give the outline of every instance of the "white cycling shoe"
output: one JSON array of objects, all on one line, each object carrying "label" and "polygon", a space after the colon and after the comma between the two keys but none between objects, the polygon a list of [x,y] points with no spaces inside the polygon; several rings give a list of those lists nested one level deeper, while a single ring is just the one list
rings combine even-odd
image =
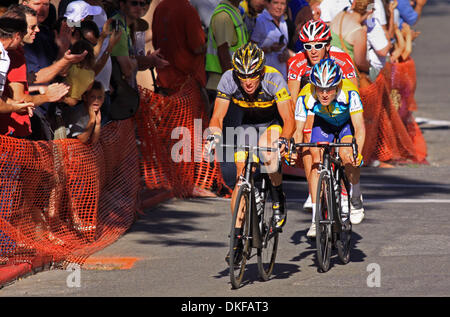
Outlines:
[{"label": "white cycling shoe", "polygon": [[354,198],[356,197],[351,198],[351,202],[350,204],[351,208],[350,215],[350,220],[352,224],[360,224],[364,218],[365,217],[364,210],[362,202],[362,196]]},{"label": "white cycling shoe", "polygon": [[312,212],[312,205],[313,205],[311,201],[311,195],[308,195],[308,197],[306,201],[304,202],[303,207],[303,211]]},{"label": "white cycling shoe", "polygon": [[312,223],[306,235],[309,238],[315,238],[316,236],[316,226],[315,222],[312,222]]}]

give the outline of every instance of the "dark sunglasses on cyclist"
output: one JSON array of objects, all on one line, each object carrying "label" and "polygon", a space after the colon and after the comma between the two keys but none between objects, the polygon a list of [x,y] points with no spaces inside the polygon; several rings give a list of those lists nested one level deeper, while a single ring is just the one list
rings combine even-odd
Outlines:
[{"label": "dark sunglasses on cyclist", "polygon": [[311,44],[307,43],[303,44],[303,48],[304,46],[305,50],[310,51],[314,47],[315,50],[319,50],[323,48],[327,45],[327,43],[323,43],[323,42],[321,43]]},{"label": "dark sunglasses on cyclist", "polygon": [[241,80],[249,79],[254,80],[259,78],[260,77],[260,73],[256,73],[252,74],[248,74],[250,75],[242,74],[237,74],[237,77]]},{"label": "dark sunglasses on cyclist", "polygon": [[147,4],[146,2],[138,1],[130,1],[130,5],[134,7],[138,6],[139,4],[141,7],[145,7]]}]

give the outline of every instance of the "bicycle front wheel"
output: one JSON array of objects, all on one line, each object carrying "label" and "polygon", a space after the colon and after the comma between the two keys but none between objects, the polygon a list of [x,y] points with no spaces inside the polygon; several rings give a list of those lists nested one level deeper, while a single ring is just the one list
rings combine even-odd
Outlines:
[{"label": "bicycle front wheel", "polygon": [[279,236],[279,231],[275,230],[272,224],[273,212],[270,204],[264,202],[264,209],[263,214],[260,215],[259,220],[259,226],[261,235],[262,243],[262,247],[257,249],[258,271],[259,269],[260,276],[263,281],[269,280],[274,268],[277,251]]},{"label": "bicycle front wheel", "polygon": [[[249,239],[250,229],[249,212],[250,214],[250,191],[247,185],[241,185],[238,192],[235,206],[233,212],[233,218],[230,236],[229,266],[231,283],[233,288],[235,289],[239,288],[242,282],[244,275],[246,263],[250,253],[251,248]],[[241,227],[243,231],[241,236],[236,230],[236,225],[240,217],[242,217]],[[240,246],[237,248],[234,246]]]},{"label": "bicycle front wheel", "polygon": [[326,171],[322,171],[319,176],[316,200],[316,215],[315,219],[316,227],[316,236],[317,258],[320,270],[321,269],[323,273],[329,270],[332,245],[332,214],[333,210],[332,203],[332,189],[330,176],[328,175]]}]

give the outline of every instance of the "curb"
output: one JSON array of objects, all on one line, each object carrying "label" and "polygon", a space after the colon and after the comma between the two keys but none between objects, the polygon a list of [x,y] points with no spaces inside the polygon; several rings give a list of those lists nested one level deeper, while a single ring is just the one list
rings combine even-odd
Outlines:
[{"label": "curb", "polygon": [[141,207],[143,209],[154,207],[159,204],[174,197],[173,193],[172,192],[167,190],[164,190],[157,193],[151,195],[151,197],[145,198],[142,200]]},{"label": "curb", "polygon": [[23,264],[15,265],[7,265],[4,267],[0,267],[0,289],[5,286],[9,283],[14,281],[19,278],[31,272],[32,268],[31,264],[25,263],[21,263]]}]

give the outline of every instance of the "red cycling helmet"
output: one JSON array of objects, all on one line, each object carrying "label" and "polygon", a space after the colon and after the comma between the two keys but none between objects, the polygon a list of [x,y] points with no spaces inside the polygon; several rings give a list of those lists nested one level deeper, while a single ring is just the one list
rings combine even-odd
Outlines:
[{"label": "red cycling helmet", "polygon": [[299,38],[301,42],[326,42],[331,38],[331,34],[330,29],[326,23],[321,20],[310,20],[304,24],[299,33]]}]

